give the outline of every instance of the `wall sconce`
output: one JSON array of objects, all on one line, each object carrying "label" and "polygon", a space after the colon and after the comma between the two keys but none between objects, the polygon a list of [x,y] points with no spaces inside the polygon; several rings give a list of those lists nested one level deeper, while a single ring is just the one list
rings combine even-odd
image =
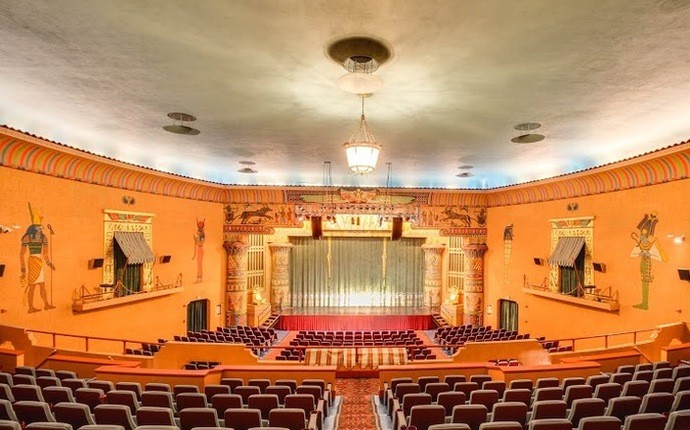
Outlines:
[{"label": "wall sconce", "polygon": [[171,255],[164,255],[160,257],[160,264],[165,264],[170,263],[171,259]]},{"label": "wall sconce", "polygon": [[544,265],[544,259],[536,257],[534,257],[533,260],[535,265],[542,266]]},{"label": "wall sconce", "polygon": [[221,304],[217,304],[215,307],[215,314],[217,315],[221,315],[222,309],[222,308]]},{"label": "wall sconce", "polygon": [[88,262],[88,268],[91,269],[95,269],[100,268],[103,266],[104,260],[103,258],[93,258],[95,259],[90,259]]},{"label": "wall sconce", "polygon": [[572,202],[574,203],[569,203],[567,206],[567,210],[570,211],[574,211],[578,210],[579,206],[580,205],[576,202]]},{"label": "wall sconce", "polygon": [[492,315],[493,313],[493,306],[490,304],[488,305],[487,306],[486,314],[488,315]]},{"label": "wall sconce", "polygon": [[594,271],[605,273],[606,271],[606,265],[603,263],[597,262],[593,262],[593,267]]},{"label": "wall sconce", "polygon": [[671,238],[674,244],[679,245],[685,242],[685,235],[683,234],[668,234],[668,237]]}]

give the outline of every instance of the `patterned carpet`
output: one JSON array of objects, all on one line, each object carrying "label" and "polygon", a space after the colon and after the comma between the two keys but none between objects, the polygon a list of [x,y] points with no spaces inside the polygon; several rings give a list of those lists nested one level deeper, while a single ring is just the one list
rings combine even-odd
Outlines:
[{"label": "patterned carpet", "polygon": [[339,395],[342,395],[343,401],[338,420],[337,430],[368,430],[377,429],[376,418],[372,405],[372,396],[378,392],[379,386],[379,379],[338,379],[336,385]]}]

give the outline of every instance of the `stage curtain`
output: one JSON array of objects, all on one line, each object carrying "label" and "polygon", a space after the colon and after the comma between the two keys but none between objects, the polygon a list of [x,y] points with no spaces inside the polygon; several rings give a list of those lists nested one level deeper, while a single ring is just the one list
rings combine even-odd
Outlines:
[{"label": "stage curtain", "polygon": [[392,241],[388,238],[344,238],[332,237],[321,240],[292,236],[291,241],[294,245],[291,263],[292,306],[305,308],[314,307],[345,307],[368,306],[384,307],[391,306],[421,306],[423,298],[423,253],[421,249],[423,239],[403,239],[399,241]]}]

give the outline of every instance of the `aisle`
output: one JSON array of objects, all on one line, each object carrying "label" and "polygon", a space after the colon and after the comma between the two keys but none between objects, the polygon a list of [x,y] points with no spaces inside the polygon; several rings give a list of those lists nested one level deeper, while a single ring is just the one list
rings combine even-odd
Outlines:
[{"label": "aisle", "polygon": [[379,379],[338,379],[336,385],[338,392],[342,397],[343,401],[337,425],[337,430],[369,430],[377,428],[376,421],[376,416],[373,408],[372,397],[378,392],[379,386]]}]

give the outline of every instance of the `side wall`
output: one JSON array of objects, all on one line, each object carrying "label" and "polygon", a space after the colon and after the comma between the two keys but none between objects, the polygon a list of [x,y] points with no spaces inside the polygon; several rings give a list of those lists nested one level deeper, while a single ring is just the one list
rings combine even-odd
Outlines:
[{"label": "side wall", "polygon": [[[123,190],[0,167],[0,224],[4,226],[21,226],[0,235],[0,264],[6,264],[4,276],[0,278],[0,324],[34,329],[151,341],[186,332],[186,304],[192,300],[209,299],[209,327],[221,324],[222,316],[214,314],[216,305],[221,303],[225,263],[225,252],[222,247],[223,208],[221,204]],[[76,314],[72,312],[72,302],[82,285],[94,292],[102,281],[102,269],[88,269],[88,260],[104,257],[104,209],[149,213],[153,214],[153,251],[156,256],[172,255],[171,263],[156,262],[152,273],[164,284],[172,284],[181,273],[183,291],[167,296],[115,307]],[[40,311],[30,314],[27,290],[20,282],[20,253],[22,237],[31,223],[28,202],[43,215],[44,232],[48,236],[51,258],[57,270],[46,274],[47,294],[57,308],[46,311],[37,287],[33,303]],[[203,261],[203,281],[198,282],[194,237],[197,233],[196,219],[205,220],[205,239]],[[123,204],[123,196],[135,197],[134,205]],[[54,234],[49,234],[48,225],[52,227]]]},{"label": "side wall", "polygon": [[[686,179],[657,185],[564,200],[490,208],[485,272],[486,280],[486,305],[493,306],[493,315],[487,315],[487,324],[498,325],[499,299],[515,300],[519,306],[519,330],[536,336],[543,335],[553,338],[575,337],[616,331],[652,328],[656,325],[684,320],[690,311],[690,282],[680,280],[676,269],[690,266],[690,240],[675,244],[671,235],[690,235],[690,180]],[[551,248],[550,219],[594,216],[593,261],[604,263],[607,269],[604,273],[594,272],[595,286],[601,289],[611,287],[620,293],[620,312],[609,312],[588,308],[539,297],[523,292],[523,277],[531,284],[541,284],[549,275],[548,259]],[[638,225],[645,215],[653,213],[659,218],[653,235],[659,251],[666,261],[652,260],[651,271],[653,278],[649,288],[649,310],[632,307],[642,301],[641,257],[630,255],[635,245],[632,235],[639,234]],[[504,241],[504,227],[513,225],[513,241]],[[544,266],[534,265],[534,257],[545,259]]]}]

